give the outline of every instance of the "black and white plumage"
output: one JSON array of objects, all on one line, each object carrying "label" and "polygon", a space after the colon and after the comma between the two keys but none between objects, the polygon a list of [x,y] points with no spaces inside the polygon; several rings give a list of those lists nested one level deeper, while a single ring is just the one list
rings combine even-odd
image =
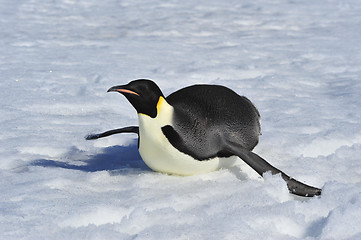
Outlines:
[{"label": "black and white plumage", "polygon": [[116,133],[133,132],[139,135],[138,147],[141,157],[148,166],[155,171],[173,174],[186,175],[191,175],[213,171],[220,168],[224,159],[233,156],[238,156],[262,176],[265,172],[269,171],[273,174],[280,174],[286,182],[291,193],[302,196],[313,196],[321,194],[321,189],[309,186],[295,180],[270,164],[251,150],[258,144],[260,132],[260,114],[254,105],[245,97],[239,95],[227,87],[216,85],[194,85],[179,90],[165,97],[157,85],[152,80],[140,79],[127,84],[111,87],[108,92],[115,91],[123,94],[138,112],[139,127],[134,126],[108,131],[101,134],[89,135],[88,140],[95,139],[111,135]]}]

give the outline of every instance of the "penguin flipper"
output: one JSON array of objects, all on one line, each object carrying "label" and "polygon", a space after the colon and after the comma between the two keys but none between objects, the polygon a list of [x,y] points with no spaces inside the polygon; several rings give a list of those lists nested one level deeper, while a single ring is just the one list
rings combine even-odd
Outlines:
[{"label": "penguin flipper", "polygon": [[96,134],[90,134],[85,137],[86,140],[93,140],[109,136],[114,134],[123,133],[135,133],[139,135],[139,127],[137,126],[128,126],[130,127],[126,127],[117,129],[110,130],[102,133]]},{"label": "penguin flipper", "polygon": [[300,196],[309,197],[317,196],[321,195],[322,190],[318,188],[307,185],[296,180],[292,178],[280,170],[276,168],[270,164],[268,162],[258,155],[242,147],[237,144],[231,143],[227,143],[226,150],[241,158],[244,162],[254,169],[259,175],[263,176],[264,173],[270,171],[273,175],[280,174],[283,179],[287,184],[290,193]]}]

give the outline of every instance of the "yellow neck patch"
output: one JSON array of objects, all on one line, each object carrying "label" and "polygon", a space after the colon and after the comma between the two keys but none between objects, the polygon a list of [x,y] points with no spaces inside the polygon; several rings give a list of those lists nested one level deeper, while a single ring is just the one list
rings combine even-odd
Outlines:
[{"label": "yellow neck patch", "polygon": [[[157,115],[155,118],[162,121],[166,119],[166,121],[169,121],[171,119],[173,112],[173,107],[167,103],[167,102],[164,97],[160,96],[158,102],[156,106],[157,110]],[[138,115],[148,116],[149,117],[147,114],[142,113],[138,113]]]},{"label": "yellow neck patch", "polygon": [[161,96],[160,95],[157,105],[157,113],[159,113],[160,112],[162,107],[163,107],[165,103],[167,103],[165,99]]}]

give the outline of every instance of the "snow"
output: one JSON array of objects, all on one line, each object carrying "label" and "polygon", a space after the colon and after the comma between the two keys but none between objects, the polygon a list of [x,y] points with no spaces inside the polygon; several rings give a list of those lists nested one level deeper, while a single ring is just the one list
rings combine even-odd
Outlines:
[{"label": "snow", "polygon": [[[360,1],[331,0],[307,2],[285,0],[271,1],[260,0],[232,1],[122,1],[108,0],[100,1],[44,0],[12,1],[0,0],[0,85],[1,89],[0,140],[0,239],[361,239],[361,203],[361,62]],[[131,134],[117,135],[95,141],[85,141],[84,136],[90,133],[137,124],[137,117],[133,108],[122,95],[106,93],[107,88],[139,78],[150,78],[157,82],[166,95],[180,88],[197,83],[219,84],[227,86],[252,100],[262,115],[262,136],[255,152],[288,174],[305,183],[323,188],[322,197],[306,199],[290,195],[280,176],[267,175],[262,180],[239,159],[233,167],[202,175],[186,177],[174,176],[153,172],[143,163],[137,151],[136,136]]]}]

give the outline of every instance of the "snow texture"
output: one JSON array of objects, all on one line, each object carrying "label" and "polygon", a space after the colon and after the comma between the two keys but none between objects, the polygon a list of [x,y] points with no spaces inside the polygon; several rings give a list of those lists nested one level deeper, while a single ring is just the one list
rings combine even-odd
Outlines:
[{"label": "snow texture", "polygon": [[[361,30],[361,2],[357,0],[294,1],[290,0],[201,1],[77,0],[28,0],[12,1],[0,0],[0,107],[0,146],[0,239],[244,239],[361,239]],[[232,167],[207,174],[188,177],[172,176],[151,171],[142,161],[137,151],[136,136],[132,134],[117,135],[95,141],[85,141],[84,136],[91,133],[137,124],[136,112],[122,95],[105,92],[108,88],[138,78],[149,78],[157,82],[166,95],[185,86],[198,83],[225,85],[254,101],[262,116],[262,136],[255,152],[288,174],[305,183],[323,188],[323,196],[310,199],[295,197],[289,194],[280,176],[267,175],[262,180],[240,160]]]}]

